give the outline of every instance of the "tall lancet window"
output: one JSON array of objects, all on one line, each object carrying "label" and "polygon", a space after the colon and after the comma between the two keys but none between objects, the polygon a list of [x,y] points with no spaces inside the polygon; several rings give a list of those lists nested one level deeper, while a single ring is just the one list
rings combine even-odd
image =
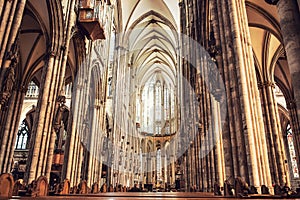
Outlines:
[{"label": "tall lancet window", "polygon": [[289,152],[291,161],[292,169],[293,174],[294,178],[299,178],[299,172],[297,164],[296,157],[295,149],[293,139],[293,134],[289,123],[287,126],[287,137]]},{"label": "tall lancet window", "polygon": [[23,150],[28,149],[28,146],[29,142],[28,144],[30,137],[30,132],[28,126],[26,122],[26,120],[23,120],[19,128],[17,136],[15,149],[19,150]]},{"label": "tall lancet window", "polygon": [[160,81],[157,81],[155,87],[155,121],[156,129],[155,134],[161,134],[161,116],[162,112],[161,114],[162,109],[161,104],[161,85]]},{"label": "tall lancet window", "polygon": [[156,154],[157,158],[157,163],[156,161],[157,167],[156,165],[157,170],[156,168],[157,174],[157,180],[161,180],[161,170],[162,166],[161,159],[161,151],[159,148],[157,151],[157,156]]},{"label": "tall lancet window", "polygon": [[[174,104],[175,100],[174,86],[172,84],[169,79],[167,79],[161,71],[157,71],[152,75],[149,78],[142,86],[136,98],[136,119],[139,125],[141,132],[146,135],[154,135],[161,136],[170,134],[174,133],[171,129],[172,126],[175,125],[175,112],[176,112]],[[177,130],[174,127],[173,130]]]},{"label": "tall lancet window", "polygon": [[157,81],[155,89],[155,102],[156,106],[155,104],[156,112],[156,121],[160,121],[161,119],[161,85],[159,81]]},{"label": "tall lancet window", "polygon": [[170,106],[169,107],[170,101],[169,96],[170,96],[168,88],[165,85],[164,90],[164,134],[170,134]]}]

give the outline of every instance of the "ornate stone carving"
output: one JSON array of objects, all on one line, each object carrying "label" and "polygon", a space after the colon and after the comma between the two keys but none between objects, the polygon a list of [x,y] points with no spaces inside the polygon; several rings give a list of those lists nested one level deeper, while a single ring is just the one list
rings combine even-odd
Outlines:
[{"label": "ornate stone carving", "polygon": [[8,62],[10,62],[9,66],[6,70],[2,84],[2,86],[0,96],[0,104],[3,105],[8,102],[9,99],[12,94],[16,80],[15,71],[15,69],[19,61],[19,47],[17,42],[15,42],[11,47],[10,51],[6,53],[6,57],[5,57]]},{"label": "ornate stone carving", "polygon": [[275,83],[270,81],[266,81],[263,85],[267,88],[268,87],[275,88]]},{"label": "ornate stone carving", "polygon": [[5,104],[9,99],[12,94],[13,89],[15,82],[15,69],[14,69],[17,63],[17,61],[12,59],[10,67],[7,69],[2,86],[1,99],[0,104],[1,102],[1,105]]}]

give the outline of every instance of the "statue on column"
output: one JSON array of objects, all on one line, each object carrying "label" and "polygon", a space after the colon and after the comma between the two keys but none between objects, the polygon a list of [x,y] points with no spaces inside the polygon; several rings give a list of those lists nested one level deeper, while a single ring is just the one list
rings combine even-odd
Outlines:
[{"label": "statue on column", "polygon": [[58,96],[57,100],[58,104],[59,104],[57,109],[55,118],[54,122],[54,126],[55,132],[59,133],[59,131],[62,125],[61,124],[61,123],[63,116],[64,111],[67,109],[67,106],[65,105],[66,101],[66,97],[64,96]]},{"label": "statue on column", "polygon": [[12,94],[14,85],[15,83],[15,68],[18,62],[17,60],[17,56],[15,56],[11,59],[11,63],[9,67],[6,71],[3,82],[2,87],[1,95],[1,99],[0,101],[1,105],[3,105],[8,102],[9,99]]}]

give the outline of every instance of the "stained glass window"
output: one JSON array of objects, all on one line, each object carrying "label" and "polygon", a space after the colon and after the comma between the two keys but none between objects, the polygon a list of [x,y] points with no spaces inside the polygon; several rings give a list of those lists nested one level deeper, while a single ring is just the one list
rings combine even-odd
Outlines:
[{"label": "stained glass window", "polygon": [[16,143],[15,148],[18,150],[23,150],[28,149],[28,144],[30,137],[30,133],[29,129],[25,120],[23,120],[20,126],[18,131]]},{"label": "stained glass window", "polygon": [[292,168],[292,170],[294,178],[299,178],[299,172],[297,164],[295,150],[293,140],[293,136],[292,131],[289,123],[287,126],[287,137],[288,145],[290,156]]},{"label": "stained glass window", "polygon": [[160,180],[161,178],[161,151],[159,148],[157,151],[157,180]]}]

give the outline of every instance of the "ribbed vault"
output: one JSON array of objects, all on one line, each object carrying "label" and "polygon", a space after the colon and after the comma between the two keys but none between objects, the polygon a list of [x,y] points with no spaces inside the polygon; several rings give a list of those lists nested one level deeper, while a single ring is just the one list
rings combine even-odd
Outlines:
[{"label": "ribbed vault", "polygon": [[120,10],[122,17],[122,25],[121,31],[124,33],[120,42],[128,51],[128,65],[131,69],[132,78],[134,78],[135,90],[137,97],[137,101],[141,100],[142,96],[148,88],[157,83],[162,84],[162,88],[168,88],[168,92],[174,92],[177,85],[176,80],[178,53],[178,39],[179,17],[179,9],[177,3],[171,0],[158,0],[154,2],[150,0],[134,0],[125,3],[121,2]]},{"label": "ribbed vault", "polygon": [[291,93],[292,90],[291,85],[290,74],[284,50],[282,38],[280,31],[279,20],[277,12],[275,6],[269,5],[263,1],[253,0],[246,1],[249,24],[251,39],[255,62],[256,68],[258,73],[257,75],[260,82],[270,81],[275,82],[280,86],[281,90],[286,91],[286,93]]}]

